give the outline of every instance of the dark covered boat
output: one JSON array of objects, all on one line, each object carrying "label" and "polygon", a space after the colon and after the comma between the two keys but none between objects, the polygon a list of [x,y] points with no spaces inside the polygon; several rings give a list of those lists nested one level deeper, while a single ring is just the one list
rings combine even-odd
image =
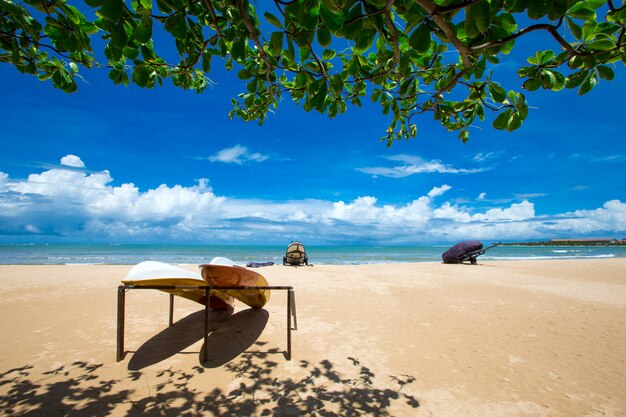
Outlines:
[{"label": "dark covered boat", "polygon": [[484,249],[482,242],[475,240],[470,240],[468,241],[463,241],[456,244],[442,254],[443,262],[449,264],[457,264],[467,262],[475,265],[477,262],[476,258],[484,253],[488,250],[500,244],[500,243],[495,244]]}]

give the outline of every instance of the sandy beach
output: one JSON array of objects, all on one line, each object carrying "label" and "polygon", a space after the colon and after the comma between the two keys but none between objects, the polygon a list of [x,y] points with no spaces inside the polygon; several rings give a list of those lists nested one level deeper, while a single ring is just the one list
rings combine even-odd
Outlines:
[{"label": "sandy beach", "polygon": [[[294,286],[298,329],[292,333],[292,360],[286,359],[286,292],[274,292],[264,310],[250,310],[240,303],[230,312],[211,311],[208,344],[203,346],[203,306],[183,299],[175,300],[174,326],[168,327],[169,296],[154,290],[132,290],[126,293],[125,358],[116,363],[116,314],[117,286],[132,266],[103,265],[93,266],[0,266],[0,414],[8,416],[222,416],[358,416],[626,416],[626,258],[597,260],[480,262],[477,266],[432,263],[297,267],[275,266],[257,269],[273,285]],[[201,361],[202,349],[207,349],[208,361]],[[196,265],[181,265],[196,272]]]}]

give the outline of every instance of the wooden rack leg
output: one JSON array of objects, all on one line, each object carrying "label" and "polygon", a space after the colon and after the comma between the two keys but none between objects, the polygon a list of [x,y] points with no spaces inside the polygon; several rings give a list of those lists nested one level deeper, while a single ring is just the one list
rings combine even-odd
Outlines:
[{"label": "wooden rack leg", "polygon": [[291,290],[289,290],[287,296],[287,360],[291,360],[291,307],[292,309],[291,303],[292,299],[291,298]]},{"label": "wooden rack leg", "polygon": [[174,294],[170,294],[169,314],[169,326],[171,327],[173,324],[173,320],[174,302]]},{"label": "wooden rack leg", "polygon": [[289,292],[291,299],[291,312],[293,319],[293,330],[297,330],[298,329],[297,322],[296,305],[295,298],[295,293],[293,290],[289,290]]},{"label": "wooden rack leg", "polygon": [[206,287],[205,294],[205,304],[204,327],[204,346],[203,359],[202,357],[203,362],[208,362],[208,343],[209,321],[210,297],[210,289]]},{"label": "wooden rack leg", "polygon": [[118,362],[122,360],[124,356],[124,341],[125,319],[125,286],[119,286],[117,296],[117,344],[116,361]]}]

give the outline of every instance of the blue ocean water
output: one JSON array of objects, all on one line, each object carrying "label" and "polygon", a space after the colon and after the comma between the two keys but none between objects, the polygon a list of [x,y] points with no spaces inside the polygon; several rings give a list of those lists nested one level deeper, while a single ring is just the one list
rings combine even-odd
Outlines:
[{"label": "blue ocean water", "polygon": [[[249,262],[273,262],[281,265],[286,246],[258,246],[206,245],[72,245],[50,244],[0,244],[0,264],[126,264],[131,265],[148,260],[153,260],[177,264],[195,264],[208,263],[213,257],[223,256],[231,259],[241,266]],[[423,262],[440,262],[442,253],[450,246],[306,246],[310,264],[361,264]],[[603,258],[626,257],[626,246],[575,246],[571,247],[557,246],[496,246],[480,257],[480,261],[497,260],[533,260]]]}]

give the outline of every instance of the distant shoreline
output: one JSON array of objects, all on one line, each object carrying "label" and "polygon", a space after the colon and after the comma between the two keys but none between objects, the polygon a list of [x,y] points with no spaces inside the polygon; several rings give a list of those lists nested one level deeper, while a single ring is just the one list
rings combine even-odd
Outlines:
[{"label": "distant shoreline", "polygon": [[[10,265],[23,264],[55,264],[59,265],[84,264],[134,265],[143,261],[152,260],[174,264],[197,264],[206,263],[218,256],[226,257],[243,266],[250,262],[271,262],[281,265],[286,248],[281,246],[215,245],[195,246],[165,245],[0,245],[0,264]],[[312,245],[306,247],[310,263],[318,265],[344,264],[351,265],[428,262],[441,262],[442,253],[449,248],[444,246],[381,246],[377,247],[319,246]],[[573,246],[549,244],[542,242],[515,243],[507,242],[488,251],[480,257],[480,261],[540,259],[589,259],[613,257],[618,258],[626,258],[626,245],[585,245]]]},{"label": "distant shoreline", "polygon": [[622,241],[607,242],[603,242],[591,241],[587,242],[575,241],[553,242],[552,241],[544,242],[523,242],[501,243],[502,246],[544,246],[548,247],[555,246],[565,246],[569,247],[582,246],[600,246],[605,247],[626,246],[626,240],[620,240]]}]

